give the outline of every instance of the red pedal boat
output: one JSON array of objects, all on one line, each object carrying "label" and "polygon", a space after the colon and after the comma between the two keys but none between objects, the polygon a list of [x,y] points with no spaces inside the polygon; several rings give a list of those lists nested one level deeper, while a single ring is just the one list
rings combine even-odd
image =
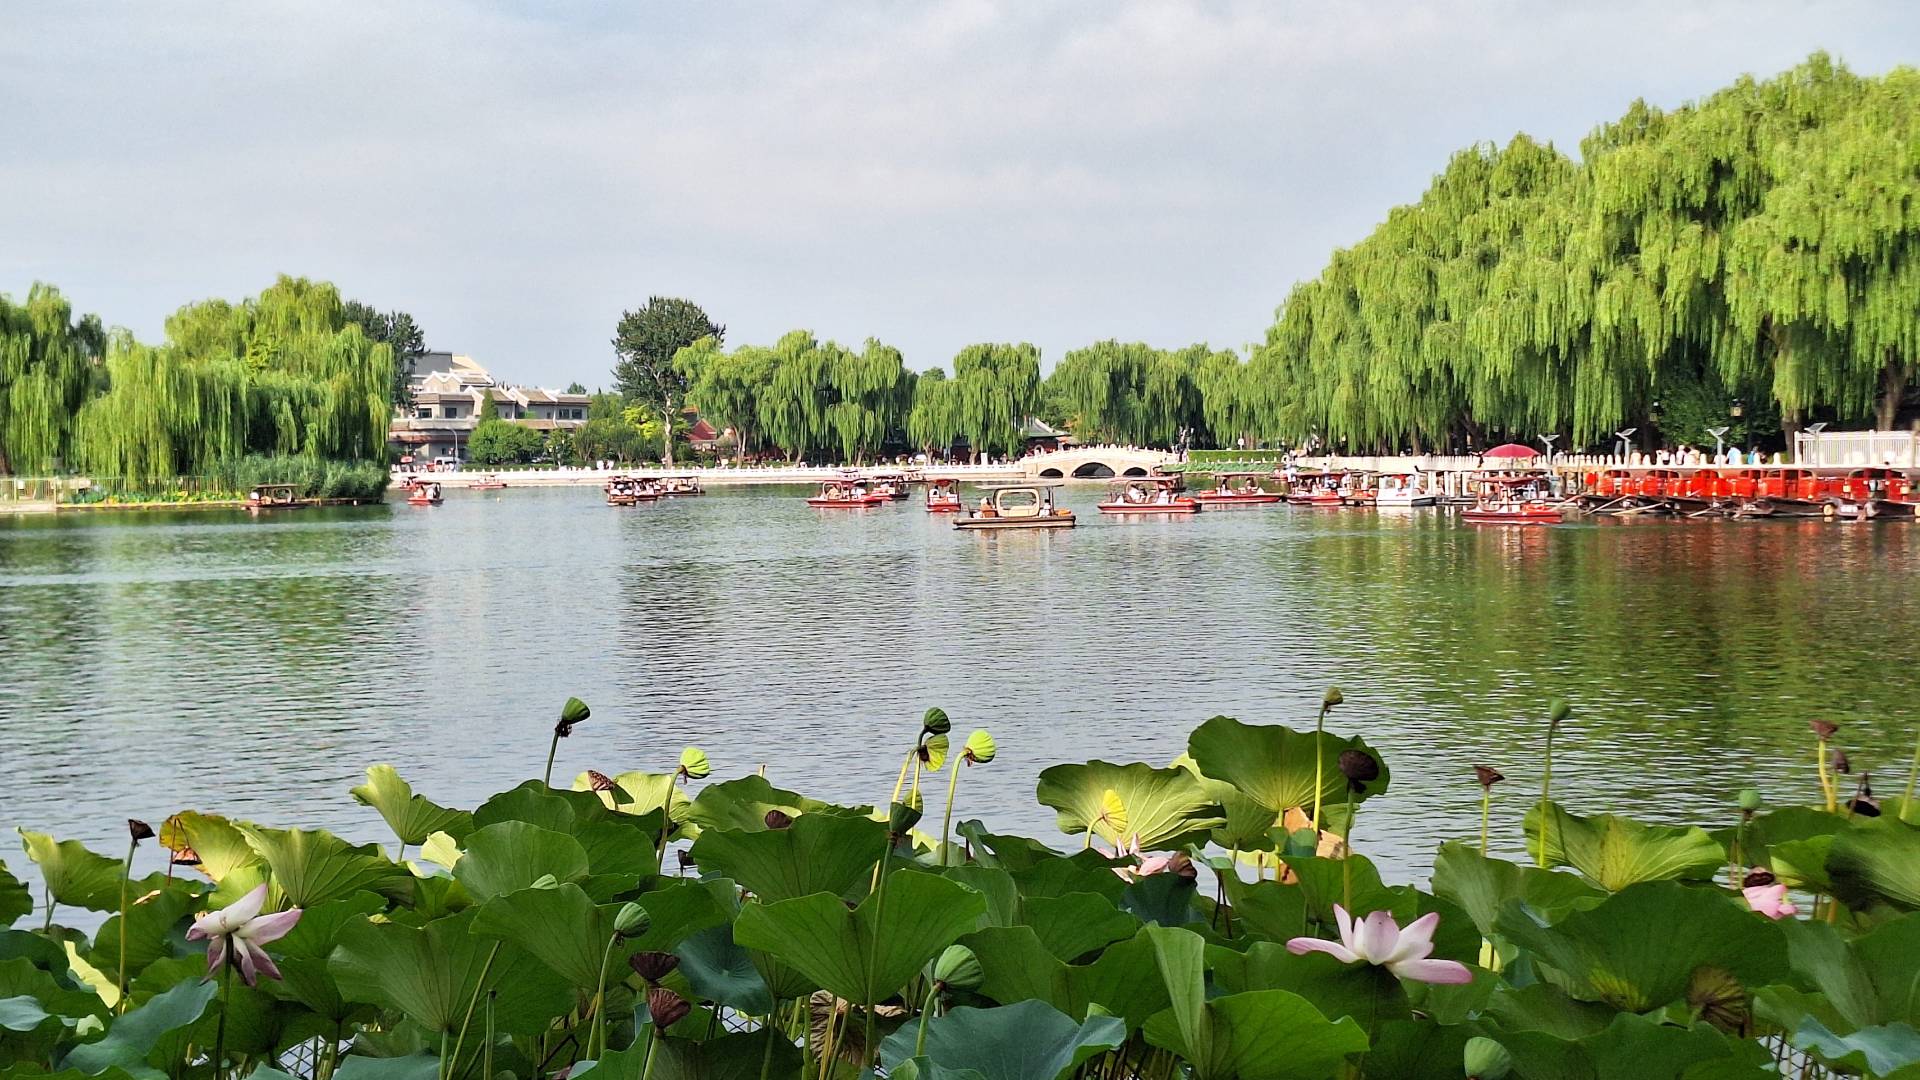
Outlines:
[{"label": "red pedal boat", "polygon": [[409,505],[422,506],[440,505],[443,500],[441,488],[437,482],[423,482],[415,485],[410,492],[406,500]]},{"label": "red pedal boat", "polygon": [[1099,503],[1096,509],[1105,514],[1128,516],[1188,516],[1199,512],[1203,507],[1192,498],[1178,492],[1181,481],[1175,477],[1134,477],[1114,482],[1108,502]]},{"label": "red pedal boat", "polygon": [[1280,503],[1283,498],[1281,494],[1264,490],[1257,482],[1263,473],[1215,473],[1217,486],[1210,490],[1193,493],[1188,497],[1206,507],[1272,504]]},{"label": "red pedal boat", "polygon": [[926,495],[926,512],[931,513],[958,512],[963,507],[958,494],[958,481],[953,478],[936,478],[928,481]]},{"label": "red pedal boat", "polygon": [[889,495],[872,492],[859,480],[843,480],[824,483],[819,494],[806,499],[807,504],[819,508],[863,508],[887,504],[891,499]]},{"label": "red pedal boat", "polygon": [[1563,518],[1560,510],[1549,505],[1532,502],[1486,502],[1461,511],[1462,520],[1480,524],[1548,525],[1561,523]]}]

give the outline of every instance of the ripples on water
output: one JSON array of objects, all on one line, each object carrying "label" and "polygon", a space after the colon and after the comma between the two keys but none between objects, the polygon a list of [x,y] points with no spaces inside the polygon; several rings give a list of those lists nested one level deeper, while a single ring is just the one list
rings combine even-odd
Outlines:
[{"label": "ripples on water", "polygon": [[1732,792],[1754,783],[1778,801],[1813,797],[1807,717],[1835,718],[1856,765],[1904,781],[1914,730],[1906,666],[1918,620],[1912,584],[1920,534],[1908,525],[1838,526],[1817,522],[1607,522],[1528,530],[1473,528],[1435,511],[1226,510],[1174,522],[1100,520],[1093,488],[1069,490],[1082,527],[1050,533],[964,534],[912,502],[869,511],[812,511],[793,489],[758,488],[612,510],[589,488],[451,492],[443,507],[304,511],[255,519],[220,512],[0,520],[0,820],[118,852],[123,820],[193,807],[390,843],[380,820],[346,793],[369,763],[390,761],[428,797],[463,807],[538,773],[560,701],[578,694],[595,712],[561,747],[556,773],[671,768],[682,745],[702,745],[722,779],[765,765],[773,782],[837,800],[884,800],[924,707],[941,704],[963,732],[988,726],[1002,753],[964,779],[958,816],[1051,837],[1053,815],[1031,798],[1040,768],[1089,758],[1166,763],[1209,715],[1308,726],[1327,684],[1345,689],[1331,727],[1365,734],[1393,767],[1393,789],[1361,815],[1357,842],[1401,879],[1423,875],[1438,840],[1478,833],[1473,763],[1494,764],[1510,778],[1495,799],[1508,853],[1520,853],[1517,820],[1537,782],[1545,700],[1565,694],[1577,709],[1556,746],[1555,792],[1575,808],[1713,823],[1732,819]]}]

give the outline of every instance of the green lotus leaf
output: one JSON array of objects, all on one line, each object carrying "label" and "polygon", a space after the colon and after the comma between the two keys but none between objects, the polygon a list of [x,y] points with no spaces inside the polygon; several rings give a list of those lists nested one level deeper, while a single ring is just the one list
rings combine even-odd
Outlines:
[{"label": "green lotus leaf", "polygon": [[121,996],[117,980],[111,975],[98,969],[88,962],[80,952],[76,939],[61,940],[59,947],[64,951],[65,966],[72,979],[96,993],[107,1005],[117,1007],[121,1000]]},{"label": "green lotus leaf", "polygon": [[185,933],[178,925],[182,919],[200,907],[200,886],[191,882],[177,880],[145,893],[130,892],[131,899],[125,924],[117,911],[106,920],[96,934],[87,960],[96,967],[106,972],[118,972],[121,959],[121,937],[125,926],[127,978],[131,978],[153,961],[175,954],[175,933]]},{"label": "green lotus leaf", "polygon": [[[641,1037],[625,1050],[606,1053],[596,1062],[584,1062],[569,1069],[568,1080],[643,1080],[725,1080],[794,1080],[800,1073],[801,1057],[799,1048],[785,1038],[770,1039],[757,1031],[737,1034],[726,1034],[702,1041],[674,1037],[660,1038],[648,1073],[647,1062],[649,1039]],[[698,1010],[677,1028],[694,1023],[702,1011]]]},{"label": "green lotus leaf", "polygon": [[1644,1080],[1649,1077],[1672,1077],[1680,1080],[1755,1080],[1764,1075],[1779,1076],[1778,1072],[1755,1073],[1768,1059],[1757,1043],[1735,1039],[1703,1023],[1682,1027],[1627,1013],[1615,1015],[1605,1031],[1573,1041],[1537,1031],[1500,1031],[1496,1037],[1514,1062],[1513,1077],[1592,1078],[1596,1080]]},{"label": "green lotus leaf", "polygon": [[270,910],[312,906],[367,890],[402,899],[410,895],[412,876],[380,852],[376,845],[353,846],[324,830],[283,830],[242,823],[236,825],[268,867],[271,887]]},{"label": "green lotus leaf", "polygon": [[1369,964],[1345,964],[1324,953],[1293,954],[1280,944],[1257,941],[1243,953],[1220,946],[1210,946],[1205,950],[1212,979],[1225,994],[1262,990],[1285,990],[1303,997],[1327,1018],[1351,1017],[1366,1030],[1373,1030],[1383,1022],[1412,1018],[1407,991],[1389,970]]},{"label": "green lotus leaf", "polygon": [[538,1034],[552,1018],[568,1012],[575,1000],[564,979],[515,946],[482,939],[471,932],[477,913],[471,910],[415,928],[389,923],[349,922],[340,927],[329,967],[343,998],[398,1010],[429,1033],[456,1032],[478,991],[496,991],[495,1022],[500,1031],[515,1035]]},{"label": "green lotus leaf", "polygon": [[328,1023],[344,1020],[355,1009],[342,998],[328,965],[328,959],[337,944],[342,930],[349,924],[361,922],[385,909],[385,900],[375,894],[364,892],[304,909],[299,922],[270,949],[283,978],[279,981],[265,980],[261,984],[271,995],[300,1003]]},{"label": "green lotus leaf", "polygon": [[0,930],[5,930],[19,919],[32,912],[36,906],[29,889],[8,870],[4,862],[0,860]]},{"label": "green lotus leaf", "polygon": [[1920,1062],[1920,1032],[1910,1025],[1898,1022],[1864,1028],[1843,1037],[1830,1030],[1816,1018],[1809,1015],[1792,1035],[1792,1044],[1829,1066],[1851,1073],[1863,1072],[1873,1076],[1887,1076]]},{"label": "green lotus leaf", "polygon": [[450,834],[442,832],[432,833],[420,846],[419,853],[421,860],[432,863],[450,871],[461,856],[460,842]]},{"label": "green lotus leaf", "polygon": [[[1097,761],[1053,766],[1041,772],[1036,795],[1040,802],[1056,810],[1059,829],[1072,835],[1085,835],[1091,826],[1092,833],[1116,848],[1135,841],[1142,850],[1176,850],[1192,843],[1204,842],[1210,832],[1225,823],[1224,812],[1209,796],[1192,773],[1179,769],[1157,769],[1142,763],[1124,765]],[[1109,795],[1117,796],[1127,819],[1121,828],[1102,816],[1110,817]]]},{"label": "green lotus leaf", "polygon": [[0,960],[0,996],[10,997],[21,996],[31,997],[51,1013],[75,1021],[88,1017],[104,1020],[109,1015],[107,1006],[98,995],[83,989],[78,989],[58,978],[52,972],[36,967],[31,960],[22,955]]},{"label": "green lotus leaf", "polygon": [[1391,777],[1383,757],[1358,737],[1342,738],[1329,732],[1297,731],[1283,725],[1248,725],[1226,716],[1217,716],[1200,725],[1189,736],[1187,752],[1201,774],[1232,785],[1277,816],[1290,808],[1310,808],[1315,801],[1316,745],[1320,752],[1320,797],[1325,805],[1341,804],[1347,797],[1348,782],[1336,765],[1341,751],[1363,750],[1380,763],[1380,774],[1351,795],[1356,803],[1386,791]]},{"label": "green lotus leaf", "polygon": [[1264,879],[1249,881],[1230,873],[1222,876],[1229,905],[1221,929],[1238,938],[1254,938],[1282,944],[1294,937],[1302,936],[1309,927],[1306,893],[1299,885]]},{"label": "green lotus leaf", "polygon": [[181,982],[114,1020],[103,1039],[75,1047],[63,1058],[62,1067],[95,1075],[109,1068],[142,1069],[151,1050],[169,1033],[194,1024],[206,1010],[218,991],[217,983],[209,980],[191,980]]},{"label": "green lotus leaf", "polygon": [[633,938],[636,948],[649,951],[673,951],[686,937],[706,929],[731,922],[739,906],[737,887],[732,880],[716,877],[699,880],[671,879],[639,897],[636,901],[646,912],[650,924],[646,932]]},{"label": "green lotus leaf", "polygon": [[[1462,1080],[1462,1066],[1473,1031],[1463,1026],[1437,1024],[1425,1021],[1389,1021],[1373,1032],[1372,1043],[1365,1060],[1369,1075],[1405,1080]],[[1466,1076],[1490,1078],[1503,1075],[1506,1080],[1517,1080],[1510,1074],[1472,1071],[1470,1066]]]},{"label": "green lotus leaf", "polygon": [[1771,849],[1776,845],[1793,841],[1802,841],[1813,837],[1834,835],[1846,828],[1847,818],[1810,807],[1789,806],[1755,816],[1743,830],[1733,826],[1715,830],[1710,834],[1723,849],[1731,851],[1737,837],[1743,846],[1740,860],[1743,865],[1765,865],[1769,863]]},{"label": "green lotus leaf", "polygon": [[1492,936],[1500,912],[1508,902],[1518,899],[1552,923],[1577,907],[1589,907],[1599,903],[1606,893],[1573,874],[1552,871],[1482,856],[1475,848],[1461,841],[1443,843],[1434,864],[1432,883],[1434,893],[1457,904],[1469,916],[1482,935]]},{"label": "green lotus leaf", "polygon": [[720,925],[689,934],[673,951],[680,959],[679,971],[698,998],[751,1015],[765,1015],[774,1004],[765,979],[756,967],[751,952],[734,942],[732,926]]},{"label": "green lotus leaf", "polygon": [[1653,882],[1629,886],[1590,909],[1574,911],[1552,926],[1542,925],[1516,901],[1507,906],[1496,921],[1496,931],[1546,965],[1548,978],[1577,999],[1603,1002],[1624,1011],[1643,1012],[1683,999],[1696,970],[1709,967],[1724,969],[1747,988],[1778,981],[1787,971],[1785,938],[1777,925],[1746,910],[1745,906],[1721,891],[1685,887],[1675,882]]},{"label": "green lotus leaf", "polygon": [[[1550,822],[1547,838],[1547,861],[1553,865],[1570,865],[1611,893],[1638,883],[1674,879],[1710,880],[1726,862],[1726,851],[1699,827],[1646,825],[1610,813],[1580,818],[1556,804],[1548,803]],[[1529,852],[1539,858],[1542,808],[1537,804],[1524,818]]]},{"label": "green lotus leaf", "polygon": [[464,853],[453,868],[454,876],[479,903],[529,887],[548,874],[558,882],[583,882],[590,869],[585,848],[571,836],[521,821],[506,820],[477,829],[467,840]]},{"label": "green lotus leaf", "polygon": [[403,845],[420,845],[435,832],[445,832],[459,839],[472,830],[472,816],[468,812],[442,807],[413,792],[411,787],[390,765],[380,764],[368,768],[366,782],[351,789],[351,793],[357,801],[376,810]]},{"label": "green lotus leaf", "polygon": [[704,830],[725,829],[757,832],[768,830],[765,820],[768,810],[778,810],[797,821],[804,814],[826,812],[849,816],[864,816],[871,808],[843,808],[775,787],[758,774],[707,785],[694,798],[689,809],[689,820]]},{"label": "green lotus leaf", "polygon": [[850,913],[836,894],[824,892],[768,904],[749,904],[742,908],[735,924],[735,941],[747,947],[762,950],[790,964],[824,988],[849,1001],[869,1006],[892,995],[945,947],[970,930],[985,913],[985,900],[980,894],[938,876],[914,871],[891,871],[885,884],[884,907],[878,894],[869,897]]},{"label": "green lotus leaf", "polygon": [[377,1057],[350,1055],[342,1058],[333,1080],[437,1080],[442,1067],[440,1060],[431,1054],[416,1053],[395,1057]]},{"label": "green lotus leaf", "polygon": [[1883,816],[1875,819],[1856,819],[1834,839],[1825,864],[1835,894],[1850,907],[1861,911],[1881,903],[1905,911],[1920,910],[1920,829]]},{"label": "green lotus leaf", "polygon": [[0,996],[0,1031],[19,1033],[31,1033],[44,1026],[60,1026],[62,1019],[46,1011],[34,997],[28,995]]},{"label": "green lotus leaf", "polygon": [[1009,872],[1023,900],[1062,896],[1077,892],[1089,892],[1106,897],[1117,906],[1126,889],[1126,882],[1113,872],[1113,860],[1099,851],[1081,851],[1068,858],[1052,853],[1046,858]]},{"label": "green lotus leaf", "polygon": [[625,974],[626,955],[637,948],[630,945],[614,946],[611,962],[605,959],[619,905],[598,906],[579,885],[567,881],[553,888],[528,888],[492,897],[479,907],[470,932],[476,935],[512,943],[545,964],[577,990],[591,993],[598,985],[604,964],[617,982]]},{"label": "green lotus leaf", "polygon": [[215,896],[236,898],[265,880],[265,862],[234,823],[223,817],[189,810],[175,814],[169,821],[198,858],[198,869],[221,887]]},{"label": "green lotus leaf", "polygon": [[979,892],[985,897],[987,904],[986,925],[1006,926],[1018,923],[1022,900],[1016,883],[1007,870],[973,864],[941,867],[938,872],[942,875]]},{"label": "green lotus leaf", "polygon": [[1617,1014],[1614,1010],[1600,1003],[1576,1000],[1555,986],[1544,982],[1535,982],[1522,986],[1501,985],[1489,998],[1484,1013],[1506,1031],[1532,1031],[1543,1032],[1565,1040],[1577,1040],[1603,1031]]},{"label": "green lotus leaf", "polygon": [[1019,836],[995,834],[988,831],[982,821],[970,819],[956,824],[955,830],[970,843],[975,861],[984,866],[1001,868],[1013,872],[1064,857],[1062,853],[1046,846],[1037,840]]},{"label": "green lotus leaf", "polygon": [[851,897],[856,889],[863,893],[871,884],[873,869],[887,843],[886,826],[870,819],[823,814],[801,814],[787,829],[750,831],[709,828],[692,844],[692,855],[701,870],[733,878],[763,902],[771,903],[822,892]]},{"label": "green lotus leaf", "polygon": [[948,1068],[935,1062],[930,1058],[923,1056],[900,1060],[893,1064],[888,1071],[888,1080],[985,1080],[981,1073],[973,1070]]},{"label": "green lotus leaf", "polygon": [[636,888],[642,878],[651,878],[658,870],[658,857],[655,852],[657,829],[638,827],[623,820],[602,820],[577,824],[572,834],[586,852],[591,881],[585,886],[597,901]]},{"label": "green lotus leaf", "polygon": [[1146,924],[1164,926],[1183,926],[1202,920],[1194,905],[1198,894],[1196,880],[1180,874],[1167,872],[1144,876],[1128,884],[1119,901],[1119,908]]},{"label": "green lotus leaf", "polygon": [[1021,922],[1031,926],[1047,951],[1062,961],[1070,962],[1114,942],[1132,937],[1140,928],[1141,920],[1134,915],[1120,910],[1107,897],[1085,892],[1055,897],[1039,897],[1024,902]]},{"label": "green lotus leaf", "polygon": [[[77,841],[56,842],[49,835],[20,829],[19,834],[28,857],[37,864],[43,881],[57,904],[99,911],[117,911],[125,874],[124,863],[90,851]],[[154,874],[131,883],[132,896],[142,895],[166,883],[163,874]]]},{"label": "green lotus leaf", "polygon": [[[992,1008],[957,1007],[925,1024],[924,1055],[943,1068],[976,1071],[986,1080],[1054,1080],[1101,1053],[1121,1046],[1127,1039],[1126,1026],[1112,1016],[1093,1016],[1079,1023],[1044,1002],[1031,1000]],[[900,1028],[880,1045],[880,1061],[889,1068],[914,1055],[919,1026],[911,1023]]]},{"label": "green lotus leaf", "polygon": [[1768,861],[1778,880],[1791,886],[1815,892],[1831,894],[1834,890],[1828,871],[1828,859],[1837,836],[1829,834],[1810,836],[1804,839],[1780,841],[1771,845],[1768,852]]},{"label": "green lotus leaf", "polygon": [[1920,971],[1920,912],[1885,921],[1866,934],[1850,941],[1826,923],[1797,920],[1782,921],[1781,928],[1786,937],[1794,972],[1811,982],[1851,1030],[1902,1021],[1920,1027],[1920,981],[1913,976]]},{"label": "green lotus leaf", "polygon": [[691,802],[677,784],[678,773],[652,773],[641,771],[627,771],[612,777],[616,787],[613,791],[591,792],[591,779],[585,772],[574,778],[572,793],[585,792],[607,810],[623,815],[641,816],[664,808],[676,822],[685,820]]},{"label": "green lotus leaf", "polygon": [[[536,780],[529,780],[514,788],[491,797],[472,812],[472,822],[475,830],[508,821],[519,821],[562,833],[571,833],[578,818],[577,803],[564,797],[560,791],[550,788]],[[605,812],[606,808],[592,792],[584,792],[595,809]],[[585,785],[585,773],[576,782]]]},{"label": "green lotus leaf", "polygon": [[1228,782],[1203,775],[1191,756],[1183,753],[1173,761],[1173,767],[1185,770],[1196,776],[1207,796],[1221,806],[1225,823],[1211,834],[1211,842],[1230,850],[1250,851],[1270,849],[1269,832],[1278,822],[1279,814]]},{"label": "green lotus leaf", "polygon": [[1069,1016],[1086,1016],[1094,1006],[1125,1021],[1130,1031],[1137,1028],[1151,1016],[1168,1007],[1169,1001],[1165,987],[1156,972],[1152,947],[1141,934],[1106,948],[1098,958],[1087,964],[1069,965],[1048,952],[1031,926],[1013,926],[983,929],[963,938],[961,944],[973,951],[983,973],[979,992],[990,1000],[1009,1005],[1030,999],[1046,1002]]}]

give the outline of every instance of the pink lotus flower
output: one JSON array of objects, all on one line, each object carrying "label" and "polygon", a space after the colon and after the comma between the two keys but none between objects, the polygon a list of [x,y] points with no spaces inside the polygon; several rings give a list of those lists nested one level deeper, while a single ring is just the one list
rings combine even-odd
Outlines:
[{"label": "pink lotus flower", "polygon": [[1796,905],[1786,898],[1787,886],[1783,882],[1773,884],[1751,886],[1743,889],[1743,895],[1750,908],[1756,912],[1776,920],[1796,915],[1798,911]]},{"label": "pink lotus flower", "polygon": [[1130,838],[1116,850],[1116,857],[1132,857],[1137,863],[1135,867],[1120,866],[1112,868],[1115,874],[1125,880],[1131,882],[1150,875],[1169,872],[1191,877],[1198,876],[1189,855],[1183,852],[1177,852],[1148,856],[1143,853],[1135,836]]},{"label": "pink lotus flower", "polygon": [[1311,937],[1296,937],[1287,942],[1287,949],[1298,956],[1313,951],[1325,952],[1348,964],[1362,962],[1385,967],[1398,978],[1434,984],[1464,984],[1472,981],[1472,972],[1463,964],[1447,960],[1427,959],[1434,948],[1432,938],[1439,921],[1439,912],[1430,912],[1401,929],[1388,911],[1375,911],[1357,922],[1338,904],[1334,908],[1341,940],[1337,942]]},{"label": "pink lotus flower", "polygon": [[267,895],[267,885],[263,883],[226,908],[203,915],[194,922],[185,936],[187,940],[208,939],[208,971],[210,976],[220,970],[224,962],[234,962],[248,986],[256,985],[258,972],[262,972],[277,980],[282,976],[263,946],[282,937],[296,925],[303,913],[298,908],[264,916],[259,915]]}]

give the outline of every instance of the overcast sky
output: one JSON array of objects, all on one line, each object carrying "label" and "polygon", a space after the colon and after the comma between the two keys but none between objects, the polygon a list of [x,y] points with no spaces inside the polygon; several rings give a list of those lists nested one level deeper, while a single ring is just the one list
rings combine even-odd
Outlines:
[{"label": "overcast sky", "polygon": [[1823,47],[1862,73],[1920,61],[1920,3],[1797,2],[1223,3],[1130,2],[622,3],[109,3],[15,0],[0,6],[0,291],[21,295],[37,279],[59,284],[80,308],[157,340],[166,314],[190,299],[252,295],[282,272],[333,280],[348,297],[414,313],[433,347],[466,353],[521,384],[606,383],[614,322],[653,293],[691,297],[728,327],[727,343],[768,342],[796,326],[852,344],[872,335],[901,348],[914,369],[942,364],[969,341],[1034,341],[1050,366],[1064,351],[1104,337],[1239,347],[1259,340],[1287,289],[1421,190],[1454,149],[1524,131],[1567,148],[1638,97],[1669,106],[1711,92],[1746,71],[1771,75]]}]

